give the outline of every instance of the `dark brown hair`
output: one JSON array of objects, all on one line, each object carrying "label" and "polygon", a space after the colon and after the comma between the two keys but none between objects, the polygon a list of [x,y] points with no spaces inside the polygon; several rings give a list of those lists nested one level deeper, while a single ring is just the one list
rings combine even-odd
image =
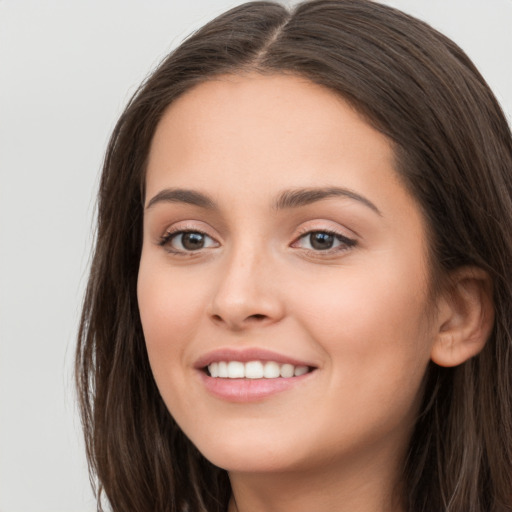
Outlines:
[{"label": "dark brown hair", "polygon": [[395,149],[397,171],[422,208],[429,227],[432,260],[441,274],[464,265],[476,265],[486,270],[493,279],[496,321],[492,335],[481,354],[456,368],[442,368],[431,363],[426,375],[424,401],[404,464],[404,500],[410,512],[500,512],[512,510],[512,379],[511,356],[512,310],[512,138],[506,119],[485,81],[459,47],[426,24],[389,7],[366,0],[315,0],[304,2],[290,11],[273,2],[252,2],[237,7],[208,23],[168,56],[131,99],[114,130],[105,159],[99,194],[96,246],[82,316],[77,353],[76,372],[91,478],[115,512],[225,511],[231,490],[226,472],[209,463],[177,427],[159,395],[149,365],[137,306],[136,285],[141,248],[145,166],[152,137],[165,109],[185,91],[219,74],[251,72],[296,74],[335,91],[355,107],[369,123],[389,138]]}]

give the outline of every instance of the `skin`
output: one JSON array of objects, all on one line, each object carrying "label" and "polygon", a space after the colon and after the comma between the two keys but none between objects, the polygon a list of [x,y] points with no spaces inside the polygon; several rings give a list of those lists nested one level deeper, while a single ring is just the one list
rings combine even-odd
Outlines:
[{"label": "skin", "polygon": [[[394,497],[400,486],[399,474],[421,396],[422,380],[442,324],[448,332],[448,316],[432,319],[425,224],[418,206],[397,177],[390,142],[366,123],[345,101],[330,91],[298,77],[247,75],[221,77],[193,88],[169,107],[154,133],[147,170],[143,247],[138,282],[138,300],[148,353],[155,379],[168,409],[189,438],[210,461],[228,471],[234,492],[229,511],[400,511],[403,506]],[[194,362],[213,349],[257,347],[309,362],[316,370],[299,384],[261,400],[235,404],[212,395],[205,388]],[[361,197],[332,196],[297,207],[275,208],[276,199],[287,189],[339,187]],[[352,246],[337,241],[333,250],[312,250],[308,233],[312,231],[332,231],[355,242]],[[178,188],[191,190],[208,196],[215,207],[164,199],[161,191]],[[170,239],[169,232],[186,229],[206,233],[204,248],[187,251],[179,234]],[[446,310],[438,304],[441,317]]]}]

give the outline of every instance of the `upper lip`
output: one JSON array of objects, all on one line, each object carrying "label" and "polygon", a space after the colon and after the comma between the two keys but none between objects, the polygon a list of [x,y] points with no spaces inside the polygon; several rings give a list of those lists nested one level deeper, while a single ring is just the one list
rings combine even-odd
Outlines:
[{"label": "upper lip", "polygon": [[227,361],[225,362],[234,361],[244,362],[255,361],[273,361],[282,364],[291,364],[295,366],[304,366],[315,367],[315,365],[307,361],[300,360],[289,356],[265,349],[257,348],[246,348],[242,349],[226,348],[212,350],[198,358],[194,365],[195,368],[202,369],[214,362]]}]

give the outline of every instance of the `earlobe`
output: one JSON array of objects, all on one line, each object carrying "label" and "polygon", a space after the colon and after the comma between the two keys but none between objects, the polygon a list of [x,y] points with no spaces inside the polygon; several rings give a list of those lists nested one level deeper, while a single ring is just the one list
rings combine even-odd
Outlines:
[{"label": "earlobe", "polygon": [[434,363],[446,367],[453,367],[461,364],[478,354],[484,347],[491,333],[494,322],[494,307],[492,281],[488,273],[479,267],[463,267],[456,270],[450,277],[448,285],[439,300],[438,305],[438,320],[437,331],[431,351],[431,358]]}]

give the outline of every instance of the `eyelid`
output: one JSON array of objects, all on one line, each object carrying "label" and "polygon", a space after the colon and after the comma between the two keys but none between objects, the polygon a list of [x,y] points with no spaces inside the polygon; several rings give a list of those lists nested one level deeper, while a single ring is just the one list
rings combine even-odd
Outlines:
[{"label": "eyelid", "polygon": [[352,229],[330,220],[321,218],[301,223],[294,238],[297,239],[304,235],[314,232],[324,232],[339,236],[347,240],[353,240],[356,242],[360,237],[358,233]]},{"label": "eyelid", "polygon": [[[336,228],[332,226],[332,223],[325,221],[318,221],[307,223],[300,227],[290,247],[300,249],[305,252],[313,255],[317,257],[326,257],[339,255],[357,246],[358,242],[357,237],[347,236],[341,228]],[[314,233],[324,233],[333,236],[340,244],[327,249],[317,249],[298,246],[300,241]]]},{"label": "eyelid", "polygon": [[338,232],[330,230],[324,229],[313,229],[307,231],[301,235],[296,238],[293,244],[309,235],[316,233],[322,233],[330,235],[334,237],[341,242],[350,247],[356,245],[357,241],[353,239],[349,238],[342,234]]},{"label": "eyelid", "polygon": [[180,235],[191,233],[195,233],[203,235],[208,238],[213,240],[218,243],[212,236],[205,232],[197,229],[179,229],[175,230],[170,230],[165,233],[160,239],[159,243],[162,244]]},{"label": "eyelid", "polygon": [[217,232],[206,223],[202,221],[194,219],[177,220],[176,222],[167,224],[159,229],[160,234],[156,234],[157,240],[160,240],[167,236],[180,232],[197,232],[208,236],[213,239],[218,240]]},{"label": "eyelid", "polygon": [[[164,233],[156,239],[156,243],[172,254],[190,256],[196,255],[210,249],[221,246],[218,237],[213,236],[209,231],[209,230],[198,227],[197,223],[186,221],[184,222],[179,222],[165,229]],[[172,247],[170,245],[174,238],[187,233],[197,233],[206,237],[214,242],[214,246],[203,247],[196,250],[177,249]]]}]

